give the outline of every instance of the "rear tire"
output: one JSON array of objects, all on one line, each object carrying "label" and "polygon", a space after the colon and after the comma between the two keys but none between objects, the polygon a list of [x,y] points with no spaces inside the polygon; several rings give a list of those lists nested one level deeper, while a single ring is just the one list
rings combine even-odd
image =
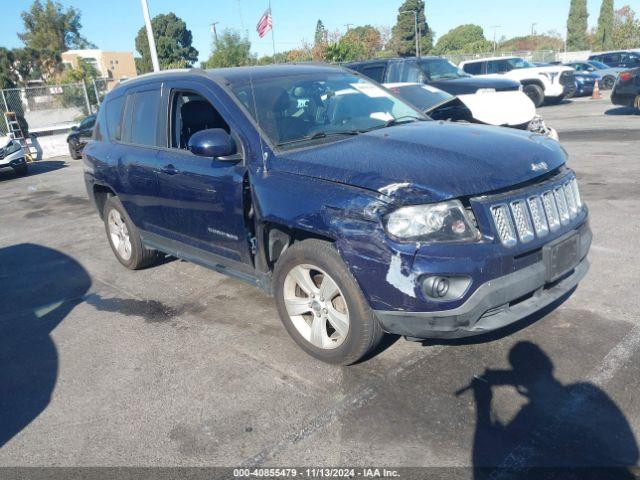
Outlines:
[{"label": "rear tire", "polygon": [[[345,365],[353,364],[370,352],[379,344],[385,334],[354,278],[332,243],[315,239],[308,239],[294,244],[285,250],[278,260],[274,273],[274,290],[277,308],[283,324],[291,337],[308,354],[324,362]],[[307,272],[306,277],[300,272]]]},{"label": "rear tire", "polygon": [[612,76],[605,76],[602,80],[602,89],[607,90],[608,90],[612,89],[615,83],[615,78]]},{"label": "rear tire", "polygon": [[531,99],[534,104],[536,108],[540,107],[543,103],[545,99],[544,90],[539,86],[534,84],[530,84],[523,87],[523,92]]},{"label": "rear tire", "polygon": [[138,231],[128,215],[119,199],[115,196],[109,196],[104,204],[103,217],[108,240],[111,247],[118,261],[128,269],[135,270],[141,269],[152,265],[158,257],[158,252],[148,248],[143,245]]}]

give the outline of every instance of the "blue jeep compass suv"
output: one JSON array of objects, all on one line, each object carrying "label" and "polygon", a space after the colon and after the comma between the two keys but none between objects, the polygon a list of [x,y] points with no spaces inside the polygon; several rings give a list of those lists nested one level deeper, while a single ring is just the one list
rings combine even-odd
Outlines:
[{"label": "blue jeep compass suv", "polygon": [[567,155],[557,142],[527,131],[433,121],[380,86],[351,71],[323,65],[280,65],[212,70],[185,70],[146,75],[123,83],[108,94],[98,116],[92,141],[83,149],[86,188],[105,224],[108,239],[117,259],[130,270],[149,266],[161,251],[209,267],[255,285],[272,294],[286,330],[306,352],[326,362],[347,364],[357,361],[376,346],[386,332],[417,338],[469,336],[495,330],[525,317],[570,294],[589,269],[586,257],[591,242],[587,209],[580,197],[574,173],[566,165]]}]

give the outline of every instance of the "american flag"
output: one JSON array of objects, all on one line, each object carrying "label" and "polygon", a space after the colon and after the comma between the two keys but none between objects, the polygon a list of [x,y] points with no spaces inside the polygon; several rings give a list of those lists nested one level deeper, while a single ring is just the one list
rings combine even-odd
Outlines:
[{"label": "american flag", "polygon": [[262,16],[257,24],[256,29],[260,38],[263,38],[272,28],[272,19],[271,10],[267,9]]}]

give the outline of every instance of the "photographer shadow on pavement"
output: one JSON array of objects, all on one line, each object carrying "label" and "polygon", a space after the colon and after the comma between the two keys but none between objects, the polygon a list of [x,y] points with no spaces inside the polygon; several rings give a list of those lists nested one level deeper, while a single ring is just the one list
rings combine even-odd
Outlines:
[{"label": "photographer shadow on pavement", "polygon": [[42,413],[49,404],[58,374],[58,352],[50,334],[81,301],[91,285],[90,275],[76,260],[57,250],[34,244],[20,244],[0,249],[0,350],[0,449]]},{"label": "photographer shadow on pavement", "polygon": [[[587,382],[564,385],[553,376],[554,364],[542,349],[533,343],[521,341],[510,350],[509,359],[512,370],[486,370],[482,376],[474,376],[469,386],[455,393],[459,396],[469,390],[474,394],[476,409],[476,425],[473,449],[474,480],[489,478],[563,478],[636,479],[629,469],[637,464],[639,456],[638,446],[624,414],[607,394],[595,385]],[[509,423],[503,424],[492,415],[492,387],[511,386],[528,401]]]}]

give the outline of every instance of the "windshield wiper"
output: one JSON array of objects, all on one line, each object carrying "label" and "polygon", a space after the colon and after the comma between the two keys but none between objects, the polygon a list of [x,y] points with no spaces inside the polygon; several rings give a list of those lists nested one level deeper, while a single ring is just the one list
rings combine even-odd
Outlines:
[{"label": "windshield wiper", "polygon": [[296,139],[278,143],[277,146],[281,146],[303,142],[308,141],[325,138],[332,136],[341,136],[346,135],[351,136],[360,134],[362,132],[355,130],[346,130],[344,131],[340,131],[330,132],[320,131],[313,134]]},{"label": "windshield wiper", "polygon": [[412,123],[418,121],[428,121],[428,119],[423,117],[416,116],[410,115],[403,116],[391,119],[380,125],[375,126],[366,130],[360,131],[363,133],[385,128],[405,123]]},{"label": "windshield wiper", "polygon": [[406,115],[400,117],[394,118],[387,121],[384,125],[384,127],[388,127],[404,123],[406,123],[418,121],[426,121],[426,119],[421,117],[410,115]]}]

